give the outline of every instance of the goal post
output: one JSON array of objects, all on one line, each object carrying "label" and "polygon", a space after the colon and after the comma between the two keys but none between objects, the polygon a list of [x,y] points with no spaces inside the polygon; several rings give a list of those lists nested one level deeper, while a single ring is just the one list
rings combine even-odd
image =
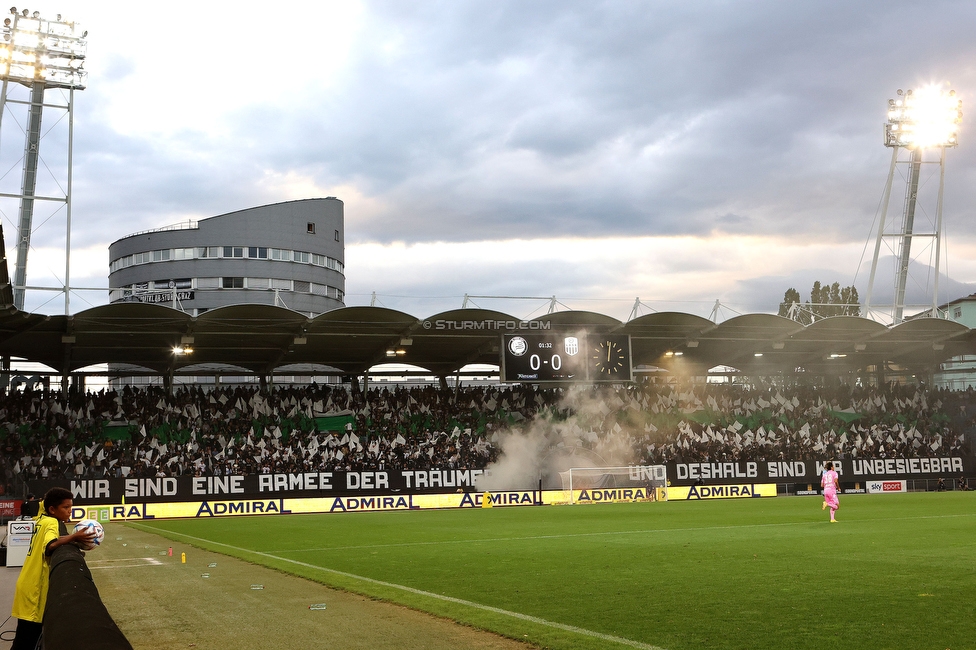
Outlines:
[{"label": "goal post", "polygon": [[[601,495],[601,500],[667,500],[667,480],[666,465],[636,465],[634,466],[599,467],[575,467],[559,473],[564,489],[569,491],[569,503],[574,504],[578,502],[577,494],[586,491],[597,491]],[[602,499],[604,494],[609,494],[612,499]]]}]

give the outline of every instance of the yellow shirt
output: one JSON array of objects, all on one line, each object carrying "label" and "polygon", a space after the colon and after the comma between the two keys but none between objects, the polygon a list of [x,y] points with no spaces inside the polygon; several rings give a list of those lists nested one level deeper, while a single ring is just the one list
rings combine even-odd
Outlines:
[{"label": "yellow shirt", "polygon": [[50,566],[46,548],[53,541],[59,538],[59,521],[55,518],[42,513],[35,522],[35,528],[28,553],[18,579],[13,601],[12,617],[37,623],[42,621],[48,591]]}]

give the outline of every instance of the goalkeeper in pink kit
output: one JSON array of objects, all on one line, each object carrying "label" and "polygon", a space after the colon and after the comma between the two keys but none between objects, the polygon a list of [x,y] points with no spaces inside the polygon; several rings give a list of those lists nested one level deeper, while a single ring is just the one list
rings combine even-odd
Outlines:
[{"label": "goalkeeper in pink kit", "polygon": [[837,473],[833,468],[833,462],[827,462],[825,466],[825,470],[822,476],[821,484],[823,489],[824,502],[822,506],[822,510],[830,507],[830,522],[836,524],[835,513],[839,506],[838,494],[839,486],[839,478]]}]

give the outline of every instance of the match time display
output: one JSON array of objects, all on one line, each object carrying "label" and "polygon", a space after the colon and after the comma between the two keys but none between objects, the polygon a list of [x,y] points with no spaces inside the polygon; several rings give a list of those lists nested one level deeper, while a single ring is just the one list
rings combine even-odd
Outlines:
[{"label": "match time display", "polygon": [[506,382],[620,382],[632,380],[630,340],[628,335],[565,335],[548,333],[504,335],[501,358],[501,381]]}]

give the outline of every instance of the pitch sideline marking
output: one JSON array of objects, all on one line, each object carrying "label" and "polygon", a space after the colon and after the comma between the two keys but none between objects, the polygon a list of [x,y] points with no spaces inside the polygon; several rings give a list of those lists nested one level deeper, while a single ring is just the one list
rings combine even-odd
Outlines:
[{"label": "pitch sideline marking", "polygon": [[[142,558],[127,558],[89,561],[87,564],[90,570],[98,570],[142,567],[153,566],[163,566],[163,563],[155,558],[148,557]],[[128,564],[117,564],[121,562],[137,562]]]},{"label": "pitch sideline marking", "polygon": [[[270,553],[294,553],[401,547],[477,543],[486,543],[587,537],[644,534],[680,532],[694,532],[708,530],[728,530],[757,528],[795,526],[802,525],[815,526],[823,523],[820,519],[816,521],[807,521],[719,526],[692,527],[661,529],[644,529],[624,531],[603,531],[587,533],[570,533],[554,535],[542,535],[517,537],[407,542],[389,544],[359,545],[295,549],[272,549]],[[976,513],[963,513],[951,515],[925,515],[914,517],[898,517],[886,519],[884,521],[975,517]],[[859,522],[874,521],[879,520],[858,520]],[[845,520],[846,523],[854,520]]]},{"label": "pitch sideline marking", "polygon": [[[436,599],[518,619],[528,622],[643,650],[665,650],[664,648],[621,637],[606,634],[537,617],[466,600],[354,574],[253,550],[168,530],[167,533],[190,539],[276,560],[357,580],[422,596]],[[148,527],[126,522],[134,527],[155,534],[159,534],[158,530]]]}]

